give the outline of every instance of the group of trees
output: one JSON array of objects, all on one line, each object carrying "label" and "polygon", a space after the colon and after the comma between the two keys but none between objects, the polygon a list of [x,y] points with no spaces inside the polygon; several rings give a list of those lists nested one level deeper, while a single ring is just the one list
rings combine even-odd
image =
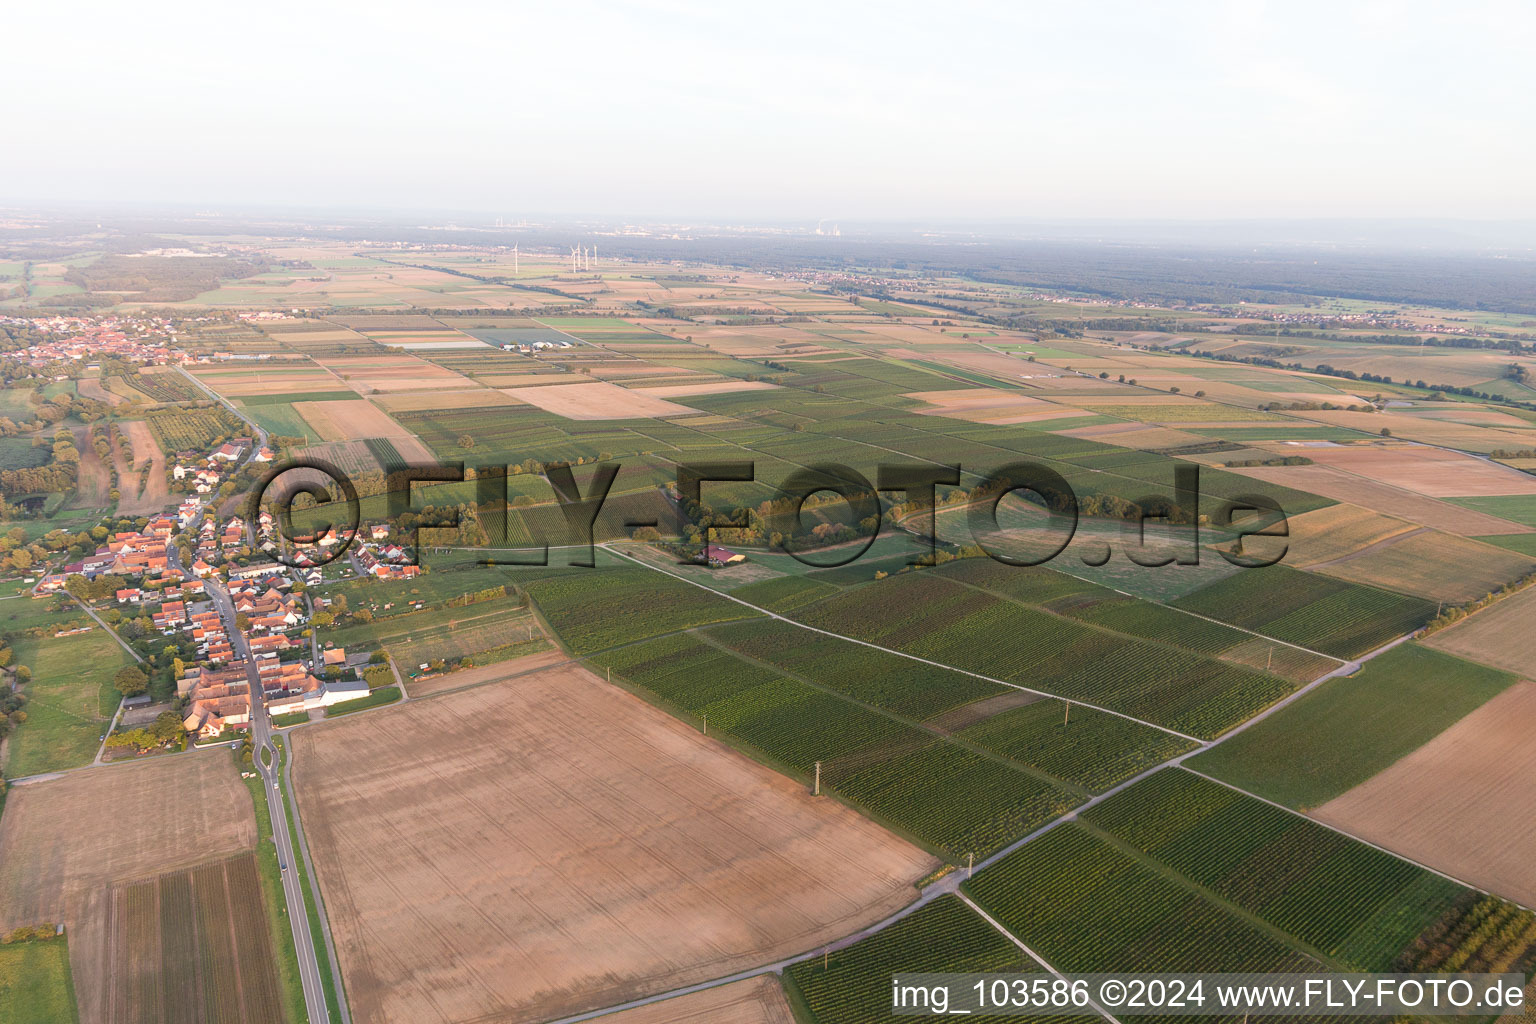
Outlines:
[{"label": "group of trees", "polygon": [[78,476],[80,455],[75,447],[72,433],[67,428],[61,427],[54,433],[47,461],[39,465],[0,470],[0,492],[13,495],[41,492],[57,492],[72,489]]},{"label": "group of trees", "polygon": [[158,747],[171,746],[178,748],[184,747],[187,737],[180,715],[175,711],[162,712],[149,726],[114,733],[105,740],[108,748],[126,748],[139,752],[149,751]]}]

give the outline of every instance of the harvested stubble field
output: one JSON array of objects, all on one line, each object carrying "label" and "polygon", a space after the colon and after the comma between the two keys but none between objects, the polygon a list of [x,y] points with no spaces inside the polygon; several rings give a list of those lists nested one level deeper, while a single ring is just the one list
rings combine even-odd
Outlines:
[{"label": "harvested stubble field", "polygon": [[847,934],[912,899],[911,884],[936,862],[833,801],[812,799],[800,786],[740,756],[579,668],[565,666],[297,732],[293,738],[296,785],[355,1020],[362,1022],[533,1021],[596,1007],[731,972]]},{"label": "harvested stubble field", "polygon": [[327,361],[329,368],[350,385],[368,391],[396,392],[456,388],[472,388],[476,386],[471,379],[439,365],[408,355],[394,355],[333,357]]},{"label": "harvested stubble field", "polygon": [[310,364],[307,368],[264,368],[235,371],[197,372],[196,376],[203,383],[225,397],[235,398],[282,394],[347,390],[346,386],[334,375]]},{"label": "harvested stubble field", "polygon": [[327,441],[344,441],[388,438],[399,454],[409,462],[428,463],[433,455],[413,434],[382,410],[364,399],[335,401],[297,402],[292,406],[316,432]]},{"label": "harvested stubble field", "polygon": [[489,388],[482,388],[475,390],[412,392],[399,392],[377,395],[371,400],[388,413],[451,410],[472,407],[483,407],[510,406],[523,404],[507,393]]},{"label": "harvested stubble field", "polygon": [[[1533,528],[1394,485],[1372,481],[1334,467],[1321,465],[1233,468],[1229,471],[1255,479],[1294,488],[1339,501],[1352,503],[1423,525],[1467,536],[1503,535],[1533,532]],[[1314,449],[1301,449],[1310,457]]]},{"label": "harvested stubble field", "polygon": [[[138,1004],[129,978],[114,968],[122,956],[112,918],[114,887],[160,875],[168,865],[188,869],[252,849],[257,836],[250,797],[240,782],[227,750],[173,756],[146,762],[85,771],[12,789],[0,827],[0,931],[45,920],[65,923],[70,937],[70,956],[81,1021],[164,1020],[146,1005]],[[163,983],[182,965],[159,959],[145,965]],[[110,1007],[123,1007],[122,1015],[109,1016]]]},{"label": "harvested stubble field", "polygon": [[1443,869],[1497,894],[1529,905],[1536,905],[1536,861],[1529,855],[1536,841],[1536,750],[1530,738],[1536,730],[1536,684],[1523,682],[1505,691],[1384,771],[1317,809],[1312,816],[1428,865]]},{"label": "harvested stubble field", "polygon": [[1314,571],[1337,578],[1377,586],[1438,601],[1457,603],[1475,600],[1536,570],[1536,560],[1512,551],[1449,534],[1424,528],[1396,535],[1355,553],[1314,567]]},{"label": "harvested stubble field", "polygon": [[1297,568],[1306,568],[1350,556],[1366,548],[1415,529],[1414,524],[1347,503],[1339,504],[1308,512],[1288,520],[1289,539],[1287,563]]}]

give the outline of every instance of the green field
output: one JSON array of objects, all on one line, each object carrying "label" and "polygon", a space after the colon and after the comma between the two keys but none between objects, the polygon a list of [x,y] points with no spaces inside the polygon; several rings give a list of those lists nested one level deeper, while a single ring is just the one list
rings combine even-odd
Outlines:
[{"label": "green field", "polygon": [[14,663],[30,666],[34,677],[23,689],[30,699],[25,707],[27,718],[11,735],[6,777],[17,777],[82,766],[92,761],[121,696],[111,681],[114,673],[132,659],[102,630],[97,626],[88,633],[59,638],[23,638],[13,641]]},{"label": "green field", "polygon": [[1492,536],[1483,536],[1475,538],[1482,542],[1530,556],[1536,557],[1536,533],[1526,533]]},{"label": "green field", "polygon": [[1432,970],[1451,964],[1530,963],[1536,951],[1536,917],[1509,904],[1479,899],[1471,890],[1301,817],[1178,769],[1166,769],[1011,854],[964,885],[967,892],[1061,971],[1161,971]]},{"label": "green field", "polygon": [[[914,972],[1000,972],[1033,974],[1041,971],[1038,965],[954,896],[944,896],[897,923],[845,949],[791,966],[784,974],[786,993],[801,1017],[819,1024],[860,1024],[883,1017],[891,1002],[891,979],[894,974]],[[1025,1019],[1018,1016],[972,1015],[966,1019],[994,1024]],[[1098,1020],[1102,1018],[1048,1017],[1059,1022]]]},{"label": "green field", "polygon": [[1083,824],[1067,824],[1030,843],[965,883],[969,895],[1059,970],[1077,972],[1110,971],[1296,971],[1316,967],[1317,963],[1269,932],[1207,898],[1181,880],[1098,837]]},{"label": "green field", "polygon": [[325,708],[325,718],[333,718],[393,703],[399,700],[401,696],[399,686],[388,686],[372,690],[368,696]]},{"label": "green field", "polygon": [[579,654],[587,654],[682,629],[745,618],[757,614],[742,606],[655,571],[634,567],[598,568],[533,582],[526,588],[540,611],[570,649]]},{"label": "green field", "polygon": [[49,940],[22,942],[0,945],[0,1024],[74,1024],[78,1019],[66,940],[63,936]]},{"label": "green field", "polygon": [[1316,807],[1376,774],[1429,740],[1516,681],[1515,677],[1410,642],[1376,657],[1351,677],[1336,677],[1277,713],[1188,762],[1190,767],[1225,780],[1257,794],[1302,810]]},{"label": "green field", "polygon": [[1174,606],[1340,658],[1358,656],[1427,623],[1435,615],[1435,603],[1275,565],[1244,571],[1174,601]]},{"label": "green field", "polygon": [[[1194,650],[1138,637],[1097,623],[1080,622],[1056,610],[1058,605],[1105,592],[1096,585],[1047,570],[1032,572],[969,558],[934,569],[898,575],[828,598],[795,613],[796,618],[813,626],[984,675],[1104,707],[1195,736],[1214,736],[1287,694],[1293,685],[1277,677],[1224,662]],[[1139,632],[1162,632],[1166,610],[1145,604],[1145,614],[1125,610],[1103,613],[1123,619]],[[1213,643],[1214,634],[1191,630],[1196,643]]]},{"label": "green field", "polygon": [[1536,527],[1536,496],[1528,495],[1507,495],[1505,496],[1463,497],[1444,499],[1458,505],[1509,520],[1523,525]]},{"label": "green field", "polygon": [[318,436],[313,430],[290,405],[280,404],[247,405],[244,401],[239,403],[243,412],[272,435],[290,437],[301,437],[318,440]]},{"label": "green field", "polygon": [[0,470],[28,469],[45,465],[52,460],[52,449],[50,444],[34,445],[30,437],[2,437],[0,441]]},{"label": "green field", "polygon": [[20,422],[33,419],[36,409],[31,400],[33,393],[31,389],[0,387],[0,416]]},{"label": "green field", "polygon": [[240,404],[247,409],[275,405],[283,405],[298,402],[314,402],[358,399],[358,394],[350,390],[341,391],[303,392],[246,396],[239,399]]}]

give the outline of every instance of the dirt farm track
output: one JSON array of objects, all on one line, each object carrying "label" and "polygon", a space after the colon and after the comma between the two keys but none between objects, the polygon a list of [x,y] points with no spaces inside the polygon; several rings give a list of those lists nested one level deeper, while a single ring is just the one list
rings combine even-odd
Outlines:
[{"label": "dirt farm track", "polygon": [[544,1020],[674,988],[810,949],[879,919],[916,897],[912,883],[936,865],[934,859],[830,799],[813,799],[796,783],[765,769],[572,664],[294,732],[295,787],[356,1024]]}]

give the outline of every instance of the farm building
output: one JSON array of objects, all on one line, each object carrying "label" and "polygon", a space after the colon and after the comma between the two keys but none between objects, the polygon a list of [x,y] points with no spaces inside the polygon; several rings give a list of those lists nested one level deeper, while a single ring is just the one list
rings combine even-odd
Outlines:
[{"label": "farm building", "polygon": [[747,561],[745,556],[715,544],[707,544],[701,556],[703,563],[715,567],[737,564]]}]

